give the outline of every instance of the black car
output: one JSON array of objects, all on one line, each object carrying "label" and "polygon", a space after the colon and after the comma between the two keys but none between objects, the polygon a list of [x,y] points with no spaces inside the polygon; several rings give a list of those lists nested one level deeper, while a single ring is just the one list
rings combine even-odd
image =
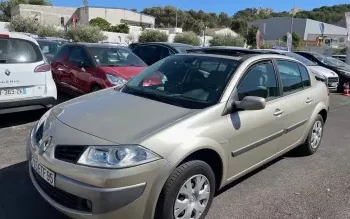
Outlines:
[{"label": "black car", "polygon": [[56,53],[62,45],[68,42],[69,41],[56,39],[37,38],[36,39],[37,41],[42,51],[45,55],[48,61],[51,63],[52,59]]},{"label": "black car", "polygon": [[198,48],[192,45],[176,43],[154,42],[150,42],[148,43],[133,43],[129,45],[129,48],[144,61],[147,65],[151,65],[156,62],[164,58],[173,54],[180,53],[187,53],[187,50]]},{"label": "black car", "polygon": [[319,53],[306,51],[297,51],[299,52],[294,52],[296,53],[303,56],[308,59],[315,62],[321,66],[325,67],[332,70],[338,74],[339,78],[339,83],[338,90],[339,92],[343,91],[343,84],[349,82],[350,82],[350,65],[347,64],[335,58],[329,57],[326,56]]}]

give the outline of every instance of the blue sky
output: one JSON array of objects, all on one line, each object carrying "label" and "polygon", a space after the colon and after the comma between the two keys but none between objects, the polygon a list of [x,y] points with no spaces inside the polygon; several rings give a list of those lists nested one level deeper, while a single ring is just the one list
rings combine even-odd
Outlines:
[{"label": "blue sky", "polygon": [[[293,0],[213,0],[145,0],[87,0],[89,5],[94,6],[103,6],[110,7],[129,8],[127,9],[135,8],[139,10],[139,11],[146,7],[159,6],[172,5],[180,8],[184,10],[194,9],[195,10],[199,10],[201,9],[206,12],[221,12],[223,11],[231,15],[236,11],[251,7],[257,7],[272,8],[276,11],[289,11],[293,6]],[[296,6],[305,10],[309,10],[317,7],[324,6],[349,3],[348,0],[296,0]],[[52,4],[58,6],[72,6],[77,7],[83,5],[83,0],[51,0]]]}]

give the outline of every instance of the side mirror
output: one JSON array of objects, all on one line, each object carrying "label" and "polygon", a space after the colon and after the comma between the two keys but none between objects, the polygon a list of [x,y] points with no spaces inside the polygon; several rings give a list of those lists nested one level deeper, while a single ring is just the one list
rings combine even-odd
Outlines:
[{"label": "side mirror", "polygon": [[266,101],[265,99],[261,97],[251,96],[245,96],[242,101],[235,101],[235,107],[239,109],[250,110],[259,110],[264,109],[266,105]]}]

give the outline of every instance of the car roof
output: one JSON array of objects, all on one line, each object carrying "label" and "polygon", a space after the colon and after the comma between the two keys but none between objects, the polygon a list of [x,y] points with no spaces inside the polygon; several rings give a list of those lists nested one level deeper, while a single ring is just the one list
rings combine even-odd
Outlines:
[{"label": "car roof", "polygon": [[250,54],[245,54],[241,56],[220,55],[216,54],[210,54],[192,53],[182,53],[174,55],[184,55],[189,56],[194,55],[198,56],[211,57],[221,58],[235,60],[244,62],[243,61],[249,60],[253,61],[261,59],[265,59],[269,58],[271,59],[275,58],[288,60],[295,61],[302,64],[301,62],[290,57],[284,55],[274,54],[266,54],[262,53]]},{"label": "car roof", "polygon": [[126,46],[116,45],[118,44],[104,43],[86,43],[78,42],[76,43],[67,43],[64,45],[77,45],[91,47],[101,47],[108,48],[112,47],[119,48],[125,48],[123,49],[127,48]]},{"label": "car roof", "polygon": [[7,35],[11,38],[21,39],[30,41],[36,44],[38,44],[36,40],[32,37],[28,36],[25,34],[17,32],[0,32],[0,35]]},{"label": "car roof", "polygon": [[140,45],[143,44],[143,45],[148,44],[155,44],[168,46],[173,47],[184,47],[182,46],[191,47],[195,47],[195,46],[188,44],[179,43],[163,42],[147,42],[143,43],[136,43]]},{"label": "car roof", "polygon": [[253,49],[256,51],[260,51],[266,53],[273,53],[284,54],[289,52],[290,51],[275,49]]}]

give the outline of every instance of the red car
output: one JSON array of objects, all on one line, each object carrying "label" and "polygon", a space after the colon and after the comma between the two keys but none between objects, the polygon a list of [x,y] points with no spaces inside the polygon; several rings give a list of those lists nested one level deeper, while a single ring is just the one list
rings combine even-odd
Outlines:
[{"label": "red car", "polygon": [[[107,44],[87,43],[69,43],[62,46],[53,59],[51,65],[54,79],[59,89],[68,93],[83,94],[114,86],[122,86],[131,78],[138,74],[148,66],[128,48],[124,47]],[[150,82],[143,82],[146,83],[158,83],[156,82],[162,79],[152,78]]]}]

